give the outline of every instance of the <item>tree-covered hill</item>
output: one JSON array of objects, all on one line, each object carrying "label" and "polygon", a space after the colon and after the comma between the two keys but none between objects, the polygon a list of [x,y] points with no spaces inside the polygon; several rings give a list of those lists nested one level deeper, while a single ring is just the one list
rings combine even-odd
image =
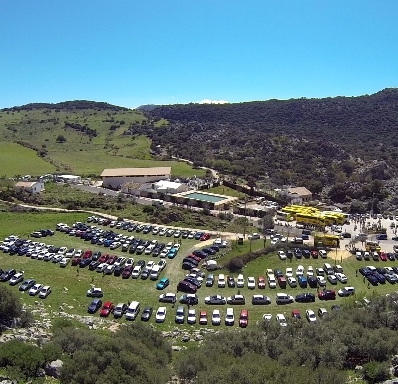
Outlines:
[{"label": "tree-covered hill", "polygon": [[219,105],[213,104],[196,104],[161,106],[144,113],[155,122],[163,118],[169,121],[169,125],[154,129],[132,125],[129,131],[145,133],[153,139],[152,147],[154,151],[158,145],[166,148],[171,155],[187,158],[200,164],[214,167],[223,172],[244,176],[250,173],[254,177],[268,176],[276,184],[295,183],[303,179],[308,186],[317,189],[322,185],[331,185],[340,181],[361,179],[354,172],[373,160],[384,161],[389,170],[370,177],[381,179],[389,178],[395,172],[398,155],[398,139],[395,134],[398,123],[398,89],[386,89],[375,94],[356,97],[341,97],[318,99],[271,100]]}]

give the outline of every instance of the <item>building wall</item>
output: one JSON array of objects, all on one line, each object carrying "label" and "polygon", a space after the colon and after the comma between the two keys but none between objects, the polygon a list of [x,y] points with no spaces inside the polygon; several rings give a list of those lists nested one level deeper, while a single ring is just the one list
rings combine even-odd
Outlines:
[{"label": "building wall", "polygon": [[103,185],[105,188],[108,187],[116,189],[120,187],[122,184],[130,182],[142,183],[155,182],[161,180],[165,180],[170,178],[170,175],[164,175],[162,176],[125,176],[107,177],[103,177]]}]

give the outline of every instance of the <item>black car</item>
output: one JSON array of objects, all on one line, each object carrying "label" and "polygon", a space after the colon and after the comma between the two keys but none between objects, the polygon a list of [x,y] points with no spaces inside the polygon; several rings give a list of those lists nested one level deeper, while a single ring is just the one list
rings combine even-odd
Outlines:
[{"label": "black car", "polygon": [[228,276],[227,279],[227,283],[228,287],[233,288],[236,286],[234,277],[232,276]]},{"label": "black car", "polygon": [[27,280],[26,280],[20,285],[19,290],[22,291],[27,291],[36,284],[36,281],[33,279],[29,279]]},{"label": "black car", "polygon": [[9,269],[5,271],[0,275],[0,281],[5,282],[11,279],[11,278],[16,272],[16,270],[14,269]]},{"label": "black car", "polygon": [[252,305],[267,305],[271,303],[271,299],[268,297],[264,295],[253,295],[252,300]]},{"label": "black car", "polygon": [[84,268],[91,264],[92,260],[90,259],[82,259],[79,263],[79,267],[82,268]]},{"label": "black car", "polygon": [[179,301],[181,304],[196,305],[198,304],[198,299],[196,295],[197,294],[185,294],[179,298]]},{"label": "black car", "polygon": [[182,292],[189,293],[196,293],[197,291],[197,287],[187,281],[180,281],[177,287],[177,290]]},{"label": "black car", "polygon": [[202,252],[204,252],[208,254],[209,255],[215,255],[217,252],[213,249],[209,247],[210,248],[206,248],[202,249]]},{"label": "black car", "polygon": [[94,271],[95,271],[98,266],[99,264],[100,266],[100,262],[98,261],[91,261],[89,265],[89,270]]},{"label": "black car", "polygon": [[88,313],[92,314],[96,312],[100,307],[101,309],[102,304],[102,300],[98,298],[95,298],[90,304],[88,307]]},{"label": "black car", "polygon": [[318,282],[315,276],[309,276],[307,280],[308,285],[312,288],[317,288]]},{"label": "black car", "polygon": [[290,250],[288,250],[286,254],[286,255],[288,259],[292,259],[294,255],[292,251]]},{"label": "black car", "polygon": [[375,286],[378,285],[378,280],[374,275],[370,274],[366,276],[367,279],[369,283]]},{"label": "black car", "polygon": [[282,271],[277,269],[275,269],[274,272],[276,278],[279,279],[277,278],[282,277],[284,276]]},{"label": "black car", "polygon": [[315,295],[312,293],[304,293],[300,294],[295,297],[295,301],[298,302],[315,302]]},{"label": "black car", "polygon": [[141,260],[137,261],[136,265],[141,266],[139,267],[144,268],[146,264],[144,260]]},{"label": "black car", "polygon": [[186,281],[193,285],[194,285],[198,288],[200,288],[202,283],[198,280],[196,278],[192,277],[188,276],[190,277],[185,277],[183,281]]},{"label": "black car", "polygon": [[92,256],[91,260],[93,261],[97,261],[101,256],[101,251],[95,251]]},{"label": "black car", "polygon": [[185,257],[182,261],[183,263],[187,262],[185,263],[195,264],[196,266],[200,263],[198,261],[190,257]]},{"label": "black car", "polygon": [[209,274],[206,279],[206,287],[212,287],[214,284],[214,276],[213,274]]},{"label": "black car", "polygon": [[150,271],[148,268],[144,268],[142,272],[141,273],[141,279],[145,280],[149,277]]},{"label": "black car", "polygon": [[141,317],[141,321],[148,321],[150,319],[153,312],[153,308],[149,306],[147,307],[145,307],[142,313]]},{"label": "black car", "polygon": [[183,270],[190,270],[197,267],[197,264],[196,264],[189,262],[183,262],[182,267]]},{"label": "black car", "polygon": [[301,259],[302,257],[302,253],[301,249],[297,248],[296,248],[294,252],[296,259]]},{"label": "black car", "polygon": [[115,274],[113,275],[117,277],[121,276],[124,270],[124,266],[116,266],[113,274]]},{"label": "black car", "polygon": [[305,248],[302,252],[302,253],[305,259],[306,257],[306,259],[310,258],[310,250],[306,249]]}]

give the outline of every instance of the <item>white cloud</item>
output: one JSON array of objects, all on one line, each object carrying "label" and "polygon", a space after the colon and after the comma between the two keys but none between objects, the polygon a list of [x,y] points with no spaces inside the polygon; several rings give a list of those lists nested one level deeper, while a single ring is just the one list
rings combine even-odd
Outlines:
[{"label": "white cloud", "polygon": [[221,100],[216,100],[204,99],[200,101],[199,100],[199,104],[227,104],[228,102],[229,101]]}]

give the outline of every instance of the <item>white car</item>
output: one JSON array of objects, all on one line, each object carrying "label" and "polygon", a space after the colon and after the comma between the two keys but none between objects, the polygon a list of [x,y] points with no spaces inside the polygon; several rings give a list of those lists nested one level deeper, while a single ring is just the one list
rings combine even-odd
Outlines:
[{"label": "white car", "polygon": [[348,280],[345,274],[341,273],[336,273],[335,275],[338,280],[342,283],[347,283]]},{"label": "white car", "polygon": [[293,269],[289,267],[290,268],[286,268],[285,278],[286,276],[286,278],[293,277]]},{"label": "white car", "polygon": [[9,281],[9,285],[15,285],[19,283],[23,280],[24,276],[23,273],[16,273],[11,277]]},{"label": "white car", "polygon": [[355,288],[353,287],[348,287],[348,286],[343,288],[338,291],[338,295],[341,297],[346,297],[354,294],[355,292]]},{"label": "white car", "polygon": [[157,266],[158,264],[162,271],[166,266],[167,264],[166,260],[162,259],[160,261],[159,259]]},{"label": "white car", "polygon": [[193,239],[195,237],[196,233],[195,231],[191,231],[188,236],[188,239]]},{"label": "white car", "polygon": [[156,314],[155,319],[157,323],[163,323],[165,320],[167,311],[166,307],[159,307],[157,310]]},{"label": "white car", "polygon": [[272,317],[272,314],[264,314],[262,318],[263,318],[264,321],[271,321]]},{"label": "white car", "polygon": [[188,324],[195,324],[196,322],[196,313],[195,309],[192,308],[188,310],[187,321]]},{"label": "white car", "polygon": [[122,256],[121,256],[115,261],[114,265],[116,266],[120,266],[124,264],[126,260],[126,258]]},{"label": "white car", "polygon": [[70,248],[66,253],[65,255],[66,257],[70,257],[70,258],[74,256],[76,251],[74,248]]},{"label": "white car", "polygon": [[224,274],[220,274],[218,277],[218,287],[221,288],[225,288],[226,284],[225,276]]},{"label": "white car", "polygon": [[282,314],[277,314],[276,317],[276,319],[280,326],[285,327],[287,326],[287,322],[285,316]]},{"label": "white car", "polygon": [[134,258],[128,258],[125,263],[125,266],[134,265]]},{"label": "white car", "polygon": [[281,260],[286,260],[287,258],[287,257],[284,251],[283,250],[279,250],[281,251],[278,251],[278,255],[280,259]]},{"label": "white car", "polygon": [[296,276],[304,275],[304,267],[301,265],[299,265],[296,270]]},{"label": "white car", "polygon": [[159,255],[160,258],[166,258],[169,251],[170,250],[164,249],[163,249]]},{"label": "white car", "polygon": [[287,238],[285,236],[281,236],[283,237],[280,237],[280,242],[285,243],[287,242]]},{"label": "white car", "polygon": [[276,279],[274,274],[269,274],[268,277],[268,282],[269,288],[276,288],[277,284]]},{"label": "white car", "polygon": [[221,320],[220,311],[218,309],[214,309],[212,315],[212,325],[217,326],[221,324]]},{"label": "white car", "polygon": [[146,269],[147,267],[149,270],[153,270],[151,269],[155,266],[155,262],[151,260],[152,261],[148,261],[146,265]]},{"label": "white car", "polygon": [[35,284],[31,289],[30,287],[29,294],[30,296],[34,296],[38,294],[43,287],[43,285],[41,284]]},{"label": "white car", "polygon": [[55,254],[57,255],[53,255],[51,259],[51,260],[53,263],[57,263],[61,261],[64,257],[64,255],[60,254]]},{"label": "white car", "polygon": [[239,274],[237,278],[237,282],[236,284],[237,288],[243,288],[244,286],[244,278],[242,274]]},{"label": "white car", "polygon": [[108,265],[107,263],[102,263],[98,265],[96,269],[96,272],[100,273],[104,272]]},{"label": "white car", "polygon": [[321,249],[321,250],[318,251],[318,255],[319,254],[321,258],[327,258],[327,253],[326,251]]},{"label": "white car", "polygon": [[58,251],[59,254],[65,255],[68,250],[67,247],[63,246],[65,247],[60,247]]},{"label": "white car", "polygon": [[255,289],[256,287],[256,282],[254,277],[248,277],[247,281],[247,285],[248,289]]},{"label": "white car", "polygon": [[108,265],[105,269],[105,274],[109,275],[113,274],[114,270],[115,270],[116,266],[115,264],[112,264]]},{"label": "white car", "polygon": [[135,266],[131,274],[131,277],[135,279],[136,279],[140,276],[141,270],[141,266],[137,265],[138,266]]},{"label": "white car", "polygon": [[317,321],[316,315],[315,314],[313,310],[309,309],[307,309],[306,312],[306,317],[309,323],[316,323]]},{"label": "white car", "polygon": [[225,321],[225,325],[230,326],[234,325],[234,321],[235,321],[233,308],[227,308],[226,312]]},{"label": "white car", "polygon": [[317,276],[317,279],[319,286],[324,287],[326,286],[326,281],[324,277],[322,276]]},{"label": "white car", "polygon": [[76,249],[74,256],[77,257],[82,257],[83,253],[83,250],[79,249],[77,251]]},{"label": "white car", "polygon": [[297,287],[297,281],[295,277],[289,277],[288,276],[287,281],[290,287]]},{"label": "white car", "polygon": [[275,245],[278,244],[279,240],[278,238],[273,238],[271,241],[271,245]]},{"label": "white car", "polygon": [[314,271],[312,266],[308,266],[307,269],[307,275],[308,277],[313,276],[314,276]]},{"label": "white car", "polygon": [[47,297],[52,291],[50,286],[44,286],[40,291],[38,297],[39,295],[39,298],[43,299],[47,298]]},{"label": "white car", "polygon": [[62,258],[62,259],[59,264],[61,268],[63,268],[67,266],[71,259],[67,257],[66,257]]}]

